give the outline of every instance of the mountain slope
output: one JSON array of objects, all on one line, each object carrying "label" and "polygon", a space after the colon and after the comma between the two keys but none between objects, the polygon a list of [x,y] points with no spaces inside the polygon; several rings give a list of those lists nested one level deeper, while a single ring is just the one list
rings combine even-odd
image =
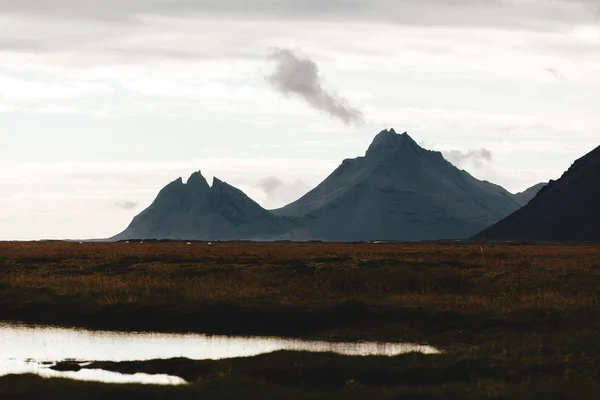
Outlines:
[{"label": "mountain slope", "polygon": [[535,197],[540,190],[548,184],[548,182],[544,182],[535,185],[529,188],[522,192],[514,194],[514,198],[523,206],[525,205]]},{"label": "mountain slope", "polygon": [[166,186],[148,208],[135,217],[125,231],[115,236],[111,240],[140,239],[218,240],[316,240],[339,241],[394,240],[410,241],[467,238],[514,212],[535,192],[534,188],[520,194],[513,195],[498,185],[476,179],[466,172],[455,167],[438,152],[423,149],[406,133],[399,135],[393,129],[380,132],[375,138],[363,157],[346,160],[319,185],[300,199],[278,210],[267,211],[239,190],[215,178],[211,187],[199,172],[192,175],[185,185],[181,178]]},{"label": "mountain slope", "polygon": [[162,189],[153,203],[145,210],[135,217],[126,230],[110,239],[121,240],[134,238],[145,239],[217,240],[263,240],[283,233],[285,220],[275,216],[263,208],[238,189],[215,178],[211,188],[200,172],[195,172],[185,185],[180,177]]},{"label": "mountain slope", "polygon": [[377,135],[364,156],[351,160],[347,160],[316,188],[295,202],[273,212],[278,215],[297,219],[298,227],[292,230],[292,237],[298,240],[316,239],[342,241],[375,240],[428,240],[458,238],[465,238],[501,219],[521,206],[514,196],[499,186],[477,180],[466,172],[458,169],[444,159],[441,153],[423,149],[406,133],[399,135],[392,129],[383,131]]},{"label": "mountain slope", "polygon": [[474,236],[474,240],[509,241],[540,241],[559,242],[582,241],[600,241],[600,171],[600,146],[578,160],[556,181],[552,181],[541,190],[534,199],[521,209],[493,226]]}]

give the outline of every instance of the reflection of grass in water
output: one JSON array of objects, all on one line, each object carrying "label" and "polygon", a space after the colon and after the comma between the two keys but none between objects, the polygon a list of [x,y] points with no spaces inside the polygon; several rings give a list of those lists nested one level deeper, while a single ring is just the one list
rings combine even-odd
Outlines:
[{"label": "reflection of grass in water", "polygon": [[[45,398],[73,398],[69,391],[99,398],[142,398],[152,392],[153,398],[192,398],[201,394],[219,398],[302,398],[364,398],[383,396],[394,398],[403,394],[425,398],[596,398],[600,353],[600,247],[484,246],[484,256],[478,246],[406,245],[276,244],[246,243],[216,244],[126,244],[0,243],[0,318],[121,329],[193,330],[217,333],[273,334],[344,339],[406,340],[442,345],[446,351],[440,356],[407,355],[384,360],[375,358],[357,359],[338,356],[285,353],[234,361],[196,363],[185,360],[172,361],[168,368],[198,383],[186,388],[148,388],[136,386],[115,386],[40,380],[29,377],[0,379],[0,398],[10,398],[8,390],[23,390],[22,394],[43,393]],[[163,364],[149,363],[144,368],[166,368]]]}]

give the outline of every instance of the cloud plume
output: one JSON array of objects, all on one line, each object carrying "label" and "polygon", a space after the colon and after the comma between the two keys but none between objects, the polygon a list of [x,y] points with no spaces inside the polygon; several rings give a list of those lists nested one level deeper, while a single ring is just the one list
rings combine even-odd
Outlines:
[{"label": "cloud plume", "polygon": [[269,57],[277,62],[276,69],[267,79],[275,90],[288,96],[292,94],[298,96],[304,100],[313,108],[327,113],[348,125],[355,124],[361,124],[365,121],[362,111],[349,105],[347,100],[340,97],[334,93],[328,91],[323,87],[318,65],[309,58],[301,58],[289,49],[275,49]]},{"label": "cloud plume", "polygon": [[115,206],[124,210],[132,210],[138,207],[138,202],[134,201],[128,201],[123,201],[115,202]]},{"label": "cloud plume", "polygon": [[470,162],[477,168],[482,168],[484,163],[488,163],[492,161],[493,156],[491,151],[482,147],[481,149],[470,149],[466,152],[455,150],[447,151],[443,152],[444,157],[453,164],[459,166],[465,163]]},{"label": "cloud plume", "polygon": [[267,176],[257,181],[253,186],[261,190],[266,196],[264,206],[269,207],[280,207],[291,202],[296,200],[307,192],[311,188],[303,181],[299,179],[291,181],[286,181],[274,176]]},{"label": "cloud plume", "polygon": [[276,177],[270,176],[261,179],[258,181],[256,186],[260,188],[269,198],[273,197],[278,190],[284,186],[284,182],[280,179]]},{"label": "cloud plume", "polygon": [[561,71],[554,68],[546,68],[545,70],[559,80],[564,80],[565,78],[562,72]]}]

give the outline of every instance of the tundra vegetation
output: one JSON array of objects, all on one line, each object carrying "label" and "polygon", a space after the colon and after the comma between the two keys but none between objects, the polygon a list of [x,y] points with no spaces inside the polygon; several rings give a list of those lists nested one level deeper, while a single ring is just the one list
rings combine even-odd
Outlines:
[{"label": "tundra vegetation", "polygon": [[600,246],[569,246],[436,244],[231,243],[82,243],[0,243],[0,320],[73,326],[100,329],[256,335],[281,335],[315,339],[405,341],[434,345],[443,351],[440,355],[411,354],[394,357],[351,357],[329,354],[279,352],[248,358],[213,361],[179,359],[121,363],[98,363],[97,367],[122,372],[166,373],[183,377],[190,385],[171,387],[101,384],[42,379],[34,376],[12,376],[0,378],[0,398],[195,398],[202,395],[212,398],[414,398],[523,399],[550,398],[597,398],[600,388]]}]

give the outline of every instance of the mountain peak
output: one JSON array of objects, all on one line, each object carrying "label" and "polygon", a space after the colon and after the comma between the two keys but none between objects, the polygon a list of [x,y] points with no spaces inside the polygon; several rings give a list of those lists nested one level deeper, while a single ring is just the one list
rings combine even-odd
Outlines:
[{"label": "mountain peak", "polygon": [[213,176],[213,182],[212,187],[214,188],[222,186],[226,185],[225,184],[225,182],[221,180],[215,176],[214,178]]},{"label": "mountain peak", "polygon": [[190,176],[185,186],[185,189],[181,201],[181,209],[188,210],[195,209],[204,207],[207,201],[207,197],[210,191],[210,188],[206,180],[202,175],[200,171],[196,171]]},{"label": "mountain peak", "polygon": [[162,189],[173,188],[177,188],[185,186],[185,185],[183,182],[183,181],[182,177],[180,177],[175,180],[171,182]]},{"label": "mountain peak", "polygon": [[196,172],[192,173],[190,177],[188,178],[186,186],[191,187],[199,187],[204,189],[208,189],[209,188],[208,184],[206,180],[202,174],[200,170]]},{"label": "mountain peak", "polygon": [[367,151],[367,155],[374,154],[379,155],[383,155],[396,152],[403,149],[422,150],[422,149],[410,136],[407,132],[399,134],[392,128],[389,130],[384,130],[377,134]]}]

